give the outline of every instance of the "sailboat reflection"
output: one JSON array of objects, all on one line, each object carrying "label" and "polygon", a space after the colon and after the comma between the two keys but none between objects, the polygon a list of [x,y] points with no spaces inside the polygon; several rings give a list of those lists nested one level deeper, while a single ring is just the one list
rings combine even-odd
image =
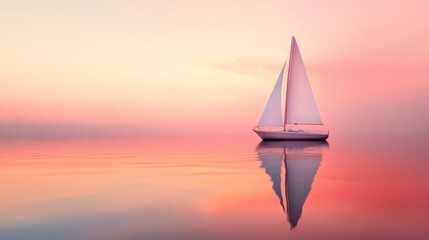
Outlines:
[{"label": "sailboat reflection", "polygon": [[[261,166],[270,177],[273,184],[272,188],[279,199],[282,209],[287,213],[288,219],[292,229],[296,227],[301,216],[304,203],[310,192],[313,181],[322,160],[323,150],[329,148],[327,141],[263,141],[257,147],[257,151]],[[283,162],[285,163],[284,172],[284,187],[282,190],[282,168]],[[286,199],[286,208],[284,202]],[[285,193],[283,198],[283,192]]]}]

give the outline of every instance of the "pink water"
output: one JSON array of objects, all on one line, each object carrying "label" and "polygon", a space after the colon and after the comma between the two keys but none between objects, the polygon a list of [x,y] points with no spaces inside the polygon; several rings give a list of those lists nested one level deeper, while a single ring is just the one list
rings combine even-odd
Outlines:
[{"label": "pink water", "polygon": [[[4,141],[0,143],[0,239],[231,239],[427,239],[429,235],[429,137],[415,136],[337,136],[333,133],[328,140],[328,146],[316,151],[321,160],[310,184],[311,189],[302,205],[302,213],[295,228],[291,228],[288,211],[283,210],[273,187],[274,179],[263,166],[262,162],[271,160],[261,159],[259,140],[251,133],[247,136],[224,139],[195,139],[187,138],[92,140],[25,140]],[[314,149],[295,147],[285,149],[304,156],[312,156]],[[264,150],[281,153],[284,149],[273,147]],[[278,166],[278,170],[284,178],[285,171],[284,166]],[[283,190],[288,185],[282,177],[280,184]]]}]

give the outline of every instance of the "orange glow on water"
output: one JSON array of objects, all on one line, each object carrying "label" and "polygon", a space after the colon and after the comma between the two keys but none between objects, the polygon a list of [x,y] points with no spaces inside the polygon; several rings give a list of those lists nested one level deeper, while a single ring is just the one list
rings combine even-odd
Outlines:
[{"label": "orange glow on water", "polygon": [[[313,238],[311,228],[332,237],[338,237],[344,232],[356,232],[356,238],[382,236],[423,236],[427,230],[425,218],[429,212],[425,199],[429,194],[426,189],[427,175],[425,171],[427,150],[424,145],[425,140],[403,142],[397,139],[375,137],[369,138],[334,137],[330,140],[329,148],[322,152],[323,158],[311,184],[311,190],[304,203],[298,226],[292,231],[288,230],[287,212],[283,211],[278,199],[273,190],[273,184],[264,169],[256,146],[258,142],[251,138],[243,138],[239,141],[227,140],[203,140],[196,142],[191,139],[166,139],[160,140],[134,139],[87,141],[48,141],[4,143],[0,148],[0,190],[3,196],[0,200],[1,218],[0,227],[24,224],[36,224],[41,225],[77,219],[88,221],[98,216],[104,216],[112,221],[122,221],[120,216],[126,216],[126,220],[110,230],[105,228],[104,233],[116,236],[134,236],[139,232],[154,232],[160,234],[167,223],[178,231],[192,229],[192,236],[217,236],[216,232],[229,236],[254,238],[262,235],[270,238],[285,237],[295,235],[305,238]],[[161,221],[146,216],[151,210]],[[296,148],[294,152],[305,154],[305,149]],[[110,223],[98,223],[106,227]]]}]

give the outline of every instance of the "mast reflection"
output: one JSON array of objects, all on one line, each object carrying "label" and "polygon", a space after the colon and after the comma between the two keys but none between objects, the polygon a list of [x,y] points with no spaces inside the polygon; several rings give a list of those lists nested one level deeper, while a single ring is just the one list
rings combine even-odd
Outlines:
[{"label": "mast reflection", "polygon": [[[292,229],[296,227],[301,216],[304,203],[310,192],[313,181],[322,160],[324,150],[329,148],[327,141],[262,141],[257,147],[257,151],[261,166],[270,177],[273,184],[272,188],[278,198],[283,211],[287,214],[288,220]],[[283,176],[284,186],[281,185]],[[284,169],[282,175],[282,167],[284,163]]]}]

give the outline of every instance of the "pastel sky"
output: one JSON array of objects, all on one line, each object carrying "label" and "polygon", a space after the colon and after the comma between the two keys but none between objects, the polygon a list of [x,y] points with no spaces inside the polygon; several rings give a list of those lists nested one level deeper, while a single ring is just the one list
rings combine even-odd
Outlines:
[{"label": "pastel sky", "polygon": [[397,1],[393,0],[353,1],[330,0],[270,1],[219,0],[213,1],[180,0],[140,1],[135,0],[119,1],[16,1],[0,0],[0,134],[7,136],[31,134],[88,134],[92,133],[133,134],[239,134],[250,131],[258,120],[284,60],[288,55],[291,36],[295,36],[302,54],[322,118],[333,134],[364,134],[429,133],[429,16],[429,2],[422,0]]}]

